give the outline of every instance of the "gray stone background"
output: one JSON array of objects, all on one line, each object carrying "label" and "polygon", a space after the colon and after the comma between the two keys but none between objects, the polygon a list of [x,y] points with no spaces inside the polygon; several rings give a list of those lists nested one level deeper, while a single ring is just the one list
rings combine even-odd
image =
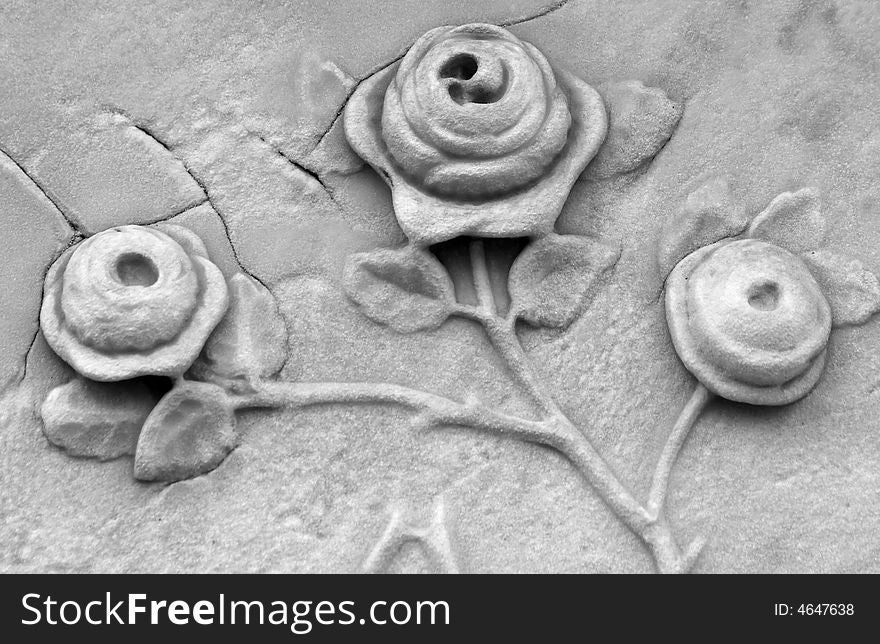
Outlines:
[{"label": "gray stone background", "polygon": [[[669,345],[654,255],[659,230],[693,185],[710,175],[725,175],[745,212],[757,213],[778,193],[811,185],[820,189],[830,227],[827,243],[880,273],[880,78],[880,4],[868,1],[684,1],[290,2],[12,2],[0,5],[0,290],[4,297],[0,329],[0,569],[8,572],[175,571],[357,571],[395,507],[420,522],[439,494],[446,500],[448,526],[460,567],[469,572],[650,572],[650,557],[562,457],[547,449],[451,428],[416,434],[400,408],[342,406],[245,414],[243,444],[212,474],[167,486],[135,482],[129,458],[106,463],[68,457],[45,441],[36,411],[46,392],[72,375],[40,338],[37,321],[44,271],[72,236],[126,223],[147,223],[172,217],[203,236],[215,261],[229,274],[241,266],[268,284],[281,304],[291,337],[285,379],[396,382],[462,399],[471,392],[507,411],[530,414],[528,398],[513,386],[477,325],[454,319],[435,332],[401,336],[368,320],[347,301],[339,285],[342,263],[349,252],[402,242],[385,185],[347,150],[337,117],[357,82],[400,57],[418,36],[433,26],[479,21],[502,24],[593,85],[634,78],[663,89],[685,109],[673,138],[648,168],[632,177],[576,184],[558,225],[561,231],[595,235],[624,247],[611,284],[565,334],[523,330],[530,356],[572,420],[589,430],[599,450],[637,495],[644,499],[657,454],[694,384]],[[715,401],[700,419],[672,475],[669,513],[681,544],[701,533],[710,539],[695,572],[880,572],[880,319],[833,332],[826,375],[807,399],[778,410]],[[394,562],[395,571],[432,570],[417,549],[407,547]]]}]

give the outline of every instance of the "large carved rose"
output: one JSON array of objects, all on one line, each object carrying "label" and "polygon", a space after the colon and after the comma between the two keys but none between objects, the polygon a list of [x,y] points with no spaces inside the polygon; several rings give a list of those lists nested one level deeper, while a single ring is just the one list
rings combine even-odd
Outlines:
[{"label": "large carved rose", "polygon": [[391,184],[396,215],[405,234],[418,245],[429,245],[461,235],[496,237],[539,236],[550,233],[574,181],[597,151],[607,130],[607,118],[601,98],[590,86],[566,72],[555,72],[540,51],[502,28],[482,23],[433,29],[421,37],[398,65],[379,72],[362,83],[346,107],[344,123],[350,144]]},{"label": "large carved rose", "polygon": [[82,375],[97,381],[118,381],[144,375],[178,376],[185,372],[197,357],[209,335],[226,312],[228,301],[227,285],[220,270],[209,260],[201,239],[185,229],[168,225],[161,231],[151,227],[123,226],[101,232],[66,251],[50,268],[45,281],[45,292],[40,321],[45,338],[54,351]]}]

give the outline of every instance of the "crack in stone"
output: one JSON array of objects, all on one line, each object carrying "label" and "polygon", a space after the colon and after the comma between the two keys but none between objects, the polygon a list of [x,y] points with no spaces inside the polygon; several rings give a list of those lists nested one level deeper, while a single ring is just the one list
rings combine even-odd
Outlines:
[{"label": "crack in stone", "polygon": [[236,246],[233,241],[226,218],[211,197],[206,185],[193,171],[182,157],[174,152],[173,148],[159,137],[145,124],[136,120],[129,114],[118,108],[111,108],[111,111],[126,119],[132,126],[146,136],[150,138],[163,148],[175,159],[180,162],[182,167],[203,192],[204,200],[199,203],[188,207],[181,211],[151,223],[159,223],[181,214],[187,210],[206,203],[210,205],[220,221],[236,262],[241,271],[259,283],[271,292],[267,284],[259,277],[246,268],[241,260]]},{"label": "crack in stone", "polygon": [[75,234],[82,234],[80,227],[74,221],[61,207],[57,200],[53,198],[47,190],[43,188],[33,175],[18,161],[10,154],[2,144],[0,144],[0,152],[16,166],[45,197],[55,208]]},{"label": "crack in stone", "polygon": [[211,205],[209,199],[206,197],[198,201],[183,207],[174,213],[152,222],[151,224],[161,223],[166,222],[203,205],[207,204]]},{"label": "crack in stone", "polygon": [[81,241],[84,237],[81,233],[76,232],[64,247],[59,250],[47,265],[43,272],[41,282],[41,292],[40,303],[37,311],[36,328],[32,338],[24,355],[22,372],[16,384],[18,387],[26,380],[32,351],[41,332],[41,325],[40,320],[42,308],[45,297],[45,283],[47,274],[56,261],[70,248]]},{"label": "crack in stone", "polygon": [[310,155],[318,148],[342,115],[351,97],[362,83],[373,75],[387,68],[402,59],[410,49],[414,43],[411,43],[405,47],[403,51],[390,60],[375,67],[370,70],[364,75],[356,80],[354,84],[350,89],[329,124],[320,135],[316,143],[308,153]]},{"label": "crack in stone", "polygon": [[259,277],[244,266],[239,256],[237,248],[232,239],[228,224],[225,218],[209,198],[208,201],[221,223],[223,230],[231,249],[233,256],[241,271],[256,281],[269,291],[272,291],[267,284]]},{"label": "crack in stone", "polygon": [[[308,154],[312,154],[321,144],[340,118],[351,97],[361,84],[368,78],[392,65],[402,59],[415,42],[409,44],[398,54],[390,60],[375,67],[359,78],[355,82],[343,100],[329,124],[319,136],[314,146],[309,150]],[[537,12],[523,17],[494,24],[505,28],[522,24],[550,15],[568,4],[572,0],[559,0],[551,5],[544,7]]]},{"label": "crack in stone", "polygon": [[261,135],[255,132],[249,132],[291,165],[298,170],[308,175],[318,183],[327,194],[331,201],[338,206],[341,206],[337,201],[333,192],[321,177],[318,172],[309,169],[286,154]]},{"label": "crack in stone", "polygon": [[[145,125],[135,120],[130,114],[119,108],[113,107],[109,111],[123,117],[136,129],[154,141],[179,162],[187,173],[203,192],[204,198],[200,201],[185,206],[179,210],[163,218],[151,222],[151,224],[165,222],[201,205],[209,204],[218,217],[236,262],[241,270],[271,292],[267,284],[243,265],[231,235],[227,220],[211,198],[206,185],[192,170],[184,160],[174,152],[173,148]],[[36,180],[23,165],[8,153],[4,146],[0,143],[0,152],[18,167],[21,171],[52,204],[74,233],[68,243],[49,263],[43,274],[43,284],[48,271],[52,265],[67,249],[87,236],[71,217],[67,215],[56,200]],[[357,80],[348,92],[328,126],[322,132],[308,154],[312,154],[318,148],[342,115],[352,95],[365,80],[402,59],[414,43],[410,43],[398,54],[388,61],[373,68]],[[339,205],[332,191],[318,173],[307,168],[270,143],[262,135],[255,135],[289,163],[318,182],[334,204]],[[572,0],[559,0],[534,14],[496,24],[505,28],[526,23],[551,14],[568,4]],[[19,385],[26,379],[30,356],[40,332],[39,315],[38,312],[37,328],[25,354],[22,375],[19,379]],[[620,255],[611,270],[615,270]],[[40,309],[44,299],[41,295]]]},{"label": "crack in stone", "polygon": [[[41,282],[41,295],[37,313],[36,328],[25,352],[20,376],[14,386],[20,386],[27,377],[28,367],[31,354],[41,330],[40,317],[44,296],[43,294],[46,276],[51,267],[64,252],[85,236],[77,224],[62,209],[57,201],[40,184],[31,173],[6,150],[5,146],[0,143],[0,153],[15,165],[44,197],[49,201],[66,223],[72,232],[71,237],[63,248],[59,250],[47,265],[43,272]],[[8,386],[3,388],[8,389]]]},{"label": "crack in stone", "polygon": [[[41,330],[40,319],[40,315],[38,311],[35,331],[29,344],[24,356],[23,367],[21,375],[18,380],[17,385],[21,385],[26,380],[28,372],[28,368],[31,354]],[[41,302],[40,309],[42,309],[42,297]]]},{"label": "crack in stone", "polygon": [[520,18],[505,22],[497,23],[500,27],[508,27],[518,25],[541,18],[553,13],[568,4],[571,0],[560,0],[541,9],[536,13]]}]

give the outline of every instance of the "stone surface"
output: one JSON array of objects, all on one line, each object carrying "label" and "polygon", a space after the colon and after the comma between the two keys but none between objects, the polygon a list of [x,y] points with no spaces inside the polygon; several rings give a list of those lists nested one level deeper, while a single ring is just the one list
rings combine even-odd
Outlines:
[{"label": "stone surface", "polygon": [[[676,355],[667,329],[658,246],[692,193],[713,176],[725,179],[735,214],[725,238],[783,194],[816,189],[828,227],[819,251],[851,257],[827,272],[848,278],[880,272],[877,34],[880,11],[871,3],[846,0],[823,2],[565,2],[447,2],[317,3],[266,4],[258,11],[237,2],[179,4],[152,0],[140,5],[69,3],[51,10],[19,0],[0,7],[1,70],[10,91],[0,98],[0,146],[39,181],[43,195],[8,167],[13,180],[1,190],[5,248],[0,264],[8,313],[2,317],[3,370],[8,375],[0,409],[0,568],[10,572],[166,571],[350,572],[377,561],[395,571],[538,572],[650,572],[655,560],[567,460],[554,450],[452,424],[423,428],[432,418],[396,403],[329,404],[236,413],[238,447],[207,474],[168,485],[137,482],[129,460],[75,459],[48,444],[36,413],[51,390],[74,375],[50,350],[37,331],[41,278],[72,232],[43,196],[55,197],[83,230],[171,217],[198,233],[227,278],[244,269],[268,285],[287,324],[290,356],[278,382],[393,383],[532,420],[543,413],[530,391],[502,359],[477,321],[453,317],[434,329],[402,334],[368,319],[345,294],[343,280],[347,256],[406,243],[382,177],[353,158],[340,139],[340,125],[350,91],[395,63],[424,32],[439,26],[478,22],[498,23],[539,49],[550,63],[596,88],[637,80],[684,108],[663,150],[631,173],[575,183],[555,225],[558,233],[586,236],[622,250],[612,274],[566,331],[517,327],[534,380],[584,432],[637,499],[646,501],[658,456],[697,383]],[[857,294],[842,310],[857,323],[831,331],[823,373],[809,395],[775,409],[715,400],[700,413],[671,473],[666,512],[680,545],[707,537],[694,572],[879,572],[878,532],[880,331],[869,278],[857,277],[844,292]],[[390,534],[419,534],[416,542],[389,556],[379,547]],[[690,252],[673,243],[668,269]],[[460,261],[446,269],[467,276],[469,264]],[[103,122],[109,113],[122,116],[134,125]],[[448,552],[436,535],[441,523],[449,540]]]},{"label": "stone surface", "polygon": [[167,231],[169,225],[177,226],[185,228],[196,234],[203,243],[207,251],[207,255],[228,279],[241,270],[232,247],[226,234],[225,228],[220,217],[209,203],[204,203],[183,212],[166,221],[156,224],[156,228],[162,231]]},{"label": "stone surface", "polygon": [[88,115],[63,132],[56,133],[40,151],[38,156],[24,161],[37,182],[45,182],[52,197],[83,233],[92,234],[120,224],[147,224],[184,210],[204,200],[204,192],[186,171],[182,163],[172,158],[164,146],[122,114],[111,111]]}]

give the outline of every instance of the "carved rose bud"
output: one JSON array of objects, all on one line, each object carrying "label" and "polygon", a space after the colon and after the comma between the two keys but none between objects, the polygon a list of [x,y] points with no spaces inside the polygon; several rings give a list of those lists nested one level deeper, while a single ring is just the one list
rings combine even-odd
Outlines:
[{"label": "carved rose bud", "polygon": [[759,405],[784,405],[803,397],[813,388],[822,373],[832,322],[831,310],[827,300],[807,266],[798,256],[776,245],[755,239],[721,241],[693,252],[676,266],[668,278],[666,301],[667,318],[674,346],[685,365],[708,389],[727,399]]},{"label": "carved rose bud", "polygon": [[376,73],[360,85],[347,105],[343,122],[352,148],[378,171],[391,186],[395,212],[403,232],[417,245],[425,246],[463,235],[494,237],[541,236],[550,233],[575,180],[595,154],[607,131],[607,116],[600,95],[586,83],[566,72],[554,70],[540,51],[503,28],[486,24],[470,24],[458,27],[443,26],[425,33],[398,64]]},{"label": "carved rose bud", "polygon": [[208,258],[207,252],[199,237],[179,226],[165,226],[162,231],[149,227],[129,225],[106,230],[69,249],[51,267],[46,278],[40,321],[45,338],[54,351],[82,375],[96,381],[117,381],[145,375],[178,376],[187,370],[199,354],[206,340],[225,313],[228,302],[227,285],[221,272]]}]

